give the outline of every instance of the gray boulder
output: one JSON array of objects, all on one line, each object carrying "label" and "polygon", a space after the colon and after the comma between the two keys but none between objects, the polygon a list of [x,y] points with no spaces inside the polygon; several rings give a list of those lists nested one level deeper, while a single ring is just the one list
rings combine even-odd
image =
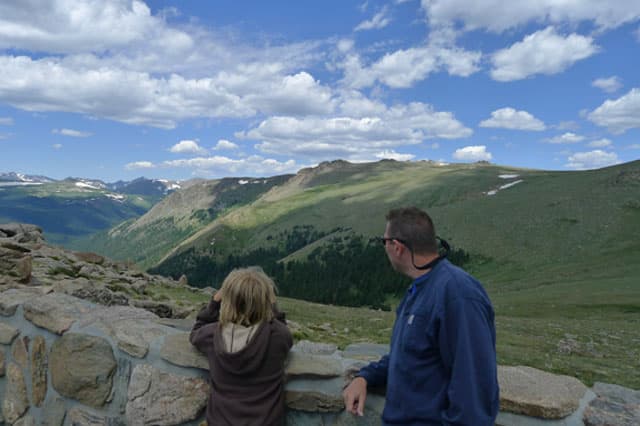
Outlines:
[{"label": "gray boulder", "polygon": [[12,362],[7,365],[7,377],[8,379],[6,393],[2,402],[2,411],[6,420],[11,424],[13,424],[26,412],[29,407],[29,404],[24,376],[22,369],[16,364]]},{"label": "gray boulder", "polygon": [[139,364],[134,369],[132,374],[128,392],[128,401],[126,407],[126,423],[131,426],[146,425],[177,425],[197,419],[206,405],[209,393],[209,386],[206,381],[201,378],[180,376],[162,371],[150,365]]},{"label": "gray boulder", "polygon": [[640,425],[640,391],[629,389],[615,384],[595,383],[593,389],[598,398],[593,399],[587,407],[583,415],[583,420],[586,426],[606,426],[610,425],[625,426],[635,426]]},{"label": "gray boulder", "polygon": [[117,365],[111,346],[107,340],[98,337],[74,333],[66,333],[52,345],[49,359],[52,384],[55,389],[62,395],[79,401],[86,405],[98,408],[104,405],[110,395],[112,388],[113,378]]}]

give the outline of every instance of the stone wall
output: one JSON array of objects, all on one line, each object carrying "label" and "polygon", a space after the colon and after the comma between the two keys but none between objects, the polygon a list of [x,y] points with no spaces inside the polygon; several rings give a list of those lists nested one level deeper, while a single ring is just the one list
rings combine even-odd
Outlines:
[{"label": "stone wall", "polygon": [[[163,319],[144,309],[126,306],[103,306],[41,287],[4,290],[0,295],[0,401],[2,408],[2,422],[11,425],[200,425],[203,421],[203,412],[209,390],[206,359],[188,344],[187,321]],[[599,384],[592,391],[574,378],[549,374],[529,367],[500,367],[501,413],[497,423],[503,425],[559,425],[634,424],[633,410],[638,408],[640,394],[616,386]],[[296,344],[288,359],[286,394],[289,425],[377,425],[385,401],[382,395],[369,395],[364,418],[355,418],[344,411],[340,389],[358,368],[386,351],[383,345],[354,344],[340,352],[332,345],[302,341]],[[594,419],[607,419],[606,398],[629,410],[629,423],[625,423],[624,410],[618,410],[616,423],[582,421],[586,413]]]},{"label": "stone wall", "polygon": [[[73,252],[44,244],[41,229],[32,225],[0,224],[0,425],[202,425],[209,388],[206,359],[188,343],[188,331],[194,321],[183,318],[190,314],[186,307],[148,298],[146,289],[155,286],[187,286],[172,280],[139,272],[95,254]],[[496,424],[505,426],[640,425],[640,392],[599,382],[590,390],[575,378],[555,375],[527,367],[500,366],[498,371],[501,390],[500,413]],[[364,416],[356,418],[345,412],[341,392],[344,385],[363,364],[377,359],[389,349],[385,345],[352,344],[340,352],[334,345],[301,341],[294,346],[287,363],[286,399],[288,408],[287,425],[379,425],[385,396],[373,393],[368,396]]]}]

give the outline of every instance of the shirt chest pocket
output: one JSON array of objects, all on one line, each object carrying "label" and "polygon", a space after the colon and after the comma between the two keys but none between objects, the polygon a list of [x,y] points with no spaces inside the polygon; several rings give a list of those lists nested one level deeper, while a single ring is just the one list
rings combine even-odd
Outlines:
[{"label": "shirt chest pocket", "polygon": [[417,355],[424,355],[434,351],[438,351],[437,327],[436,320],[424,314],[407,312],[403,316],[403,333],[402,346],[404,351]]}]

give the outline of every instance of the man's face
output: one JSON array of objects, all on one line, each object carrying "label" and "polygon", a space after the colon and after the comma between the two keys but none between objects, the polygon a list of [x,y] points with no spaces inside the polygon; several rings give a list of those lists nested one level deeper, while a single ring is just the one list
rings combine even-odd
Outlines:
[{"label": "man's face", "polygon": [[[396,254],[395,247],[396,242],[392,240],[386,240],[384,246],[386,253],[390,263],[394,270],[398,271],[399,260]],[[386,225],[385,231],[383,235],[384,238],[388,238],[392,237],[389,231],[389,222]]]}]

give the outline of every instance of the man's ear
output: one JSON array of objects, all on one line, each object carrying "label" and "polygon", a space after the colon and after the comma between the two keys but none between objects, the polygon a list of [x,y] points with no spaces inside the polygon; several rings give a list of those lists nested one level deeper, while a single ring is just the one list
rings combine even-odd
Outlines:
[{"label": "man's ear", "polygon": [[393,249],[395,252],[397,256],[401,256],[404,252],[406,250],[406,246],[404,244],[397,241],[396,240],[393,246]]}]

